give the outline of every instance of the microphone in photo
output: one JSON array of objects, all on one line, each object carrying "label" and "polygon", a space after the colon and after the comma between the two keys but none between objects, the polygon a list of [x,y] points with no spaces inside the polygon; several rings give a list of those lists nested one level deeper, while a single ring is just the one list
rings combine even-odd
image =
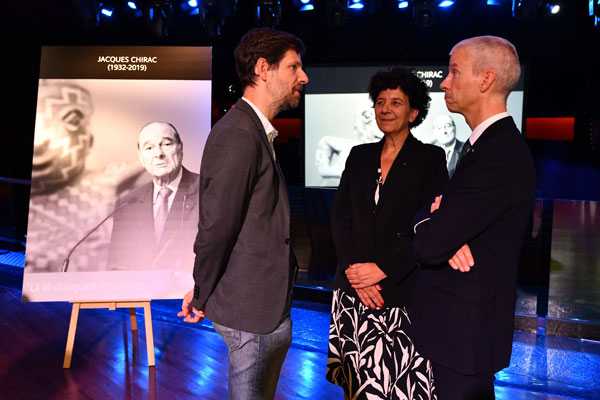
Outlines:
[{"label": "microphone in photo", "polygon": [[71,256],[75,249],[83,242],[110,218],[119,211],[124,208],[130,205],[136,204],[138,200],[136,197],[132,197],[117,207],[111,212],[99,223],[94,227],[81,239],[72,247],[64,261],[60,272],[67,272],[69,265]]}]

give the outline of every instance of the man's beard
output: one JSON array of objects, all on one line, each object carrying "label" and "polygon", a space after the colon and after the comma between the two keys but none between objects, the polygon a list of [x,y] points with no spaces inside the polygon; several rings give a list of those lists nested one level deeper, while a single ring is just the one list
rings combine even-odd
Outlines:
[{"label": "man's beard", "polygon": [[279,107],[278,108],[279,111],[283,111],[291,109],[296,108],[299,106],[300,98],[300,96],[296,97],[296,93],[298,90],[298,92],[302,90],[302,86],[298,87],[293,88],[291,92],[283,98]]}]

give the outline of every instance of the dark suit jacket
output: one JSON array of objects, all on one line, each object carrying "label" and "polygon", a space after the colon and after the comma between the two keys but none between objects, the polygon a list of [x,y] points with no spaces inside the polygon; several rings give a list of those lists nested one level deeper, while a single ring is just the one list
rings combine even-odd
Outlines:
[{"label": "dark suit jacket", "polygon": [[394,162],[381,189],[378,204],[375,206],[374,197],[381,153],[386,138],[377,143],[358,145],[351,150],[334,201],[332,213],[332,232],[337,254],[336,288],[340,288],[350,295],[356,296],[355,290],[351,288],[344,272],[350,264],[361,262],[375,262],[388,276],[380,283],[383,288],[382,295],[386,306],[408,306],[417,265],[413,253],[409,237],[412,230],[412,219],[416,211],[423,206],[432,202],[435,196],[440,194],[448,179],[444,150],[436,146],[423,144],[410,134]]},{"label": "dark suit jacket", "polygon": [[203,155],[200,177],[200,219],[194,249],[196,255],[194,270],[195,289],[192,304],[197,309],[206,308],[206,318],[230,328],[260,334],[272,332],[289,310],[288,305],[294,273],[290,260],[290,211],[286,186],[282,175],[275,161],[263,127],[257,115],[248,103],[240,99],[236,104],[212,129],[207,140]]},{"label": "dark suit jacket", "polygon": [[[535,170],[530,152],[511,117],[506,117],[492,124],[479,138],[457,167],[444,193],[440,208],[431,215],[431,219],[418,225],[413,242],[415,254],[422,263],[431,266],[421,270],[415,286],[410,314],[412,319],[416,346],[420,353],[438,363],[464,374],[495,372],[509,365],[513,335],[516,280],[519,254],[526,226],[532,210],[535,192]],[[465,242],[469,245],[475,261],[474,267],[466,274],[450,268],[447,262]]]},{"label": "dark suit jacket", "polygon": [[198,182],[199,176],[183,167],[181,180],[172,203],[162,236],[158,244],[155,237],[154,228],[153,199],[153,182],[148,183],[117,201],[116,209],[126,202],[132,203],[125,206],[114,215],[112,232],[107,265],[108,270],[125,270],[170,269],[180,271],[192,271],[193,265],[193,244],[197,228],[198,216]]}]

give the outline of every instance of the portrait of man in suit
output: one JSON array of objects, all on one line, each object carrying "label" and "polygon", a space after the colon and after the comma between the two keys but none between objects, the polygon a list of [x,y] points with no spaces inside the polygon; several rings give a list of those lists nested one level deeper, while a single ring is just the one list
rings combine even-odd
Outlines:
[{"label": "portrait of man in suit", "polygon": [[413,291],[410,313],[413,324],[416,349],[432,361],[434,379],[438,398],[446,400],[494,399],[494,373],[509,365],[512,347],[518,260],[527,224],[532,212],[536,186],[534,165],[530,151],[506,108],[507,97],[520,79],[520,63],[515,47],[505,39],[491,36],[482,36],[461,41],[451,49],[449,74],[441,84],[448,110],[463,115],[472,132],[465,144],[453,175],[445,189],[432,205],[415,216],[413,250],[422,267]]},{"label": "portrait of man in suit", "polygon": [[348,156],[352,147],[364,143],[371,143],[376,142],[382,139],[383,134],[376,125],[373,107],[368,98],[364,97],[357,101],[356,107],[354,111],[354,126],[355,138],[347,138],[331,135],[323,136],[319,141],[315,154],[315,162],[318,174],[322,177],[321,186],[338,186]]},{"label": "portrait of man in suit", "polygon": [[441,115],[437,116],[433,122],[433,135],[434,141],[432,144],[439,146],[445,151],[447,167],[449,176],[452,176],[457,164],[459,155],[465,142],[459,141],[456,137],[456,126],[454,121],[451,116],[444,114]]},{"label": "portrait of man in suit", "polygon": [[193,266],[193,243],[195,236],[198,218],[198,183],[199,175],[191,172],[183,166],[183,144],[176,128],[171,123],[154,121],[147,124],[140,131],[137,143],[137,150],[139,161],[152,180],[119,199],[116,204],[107,265],[108,270],[135,270],[168,269],[175,271],[191,273]]},{"label": "portrait of man in suit", "polygon": [[229,348],[229,364],[228,385],[230,399],[270,399],[274,397],[280,371],[291,342],[291,292],[296,266],[290,244],[290,208],[286,185],[273,148],[273,140],[277,133],[270,121],[281,111],[298,106],[302,89],[309,79],[302,69],[301,56],[305,48],[301,40],[291,34],[267,28],[256,28],[243,36],[234,53],[238,76],[244,89],[242,98],[215,124],[208,137],[202,158],[199,188],[200,216],[195,244],[194,288],[184,296],[180,315],[188,322],[198,322],[206,315]]}]

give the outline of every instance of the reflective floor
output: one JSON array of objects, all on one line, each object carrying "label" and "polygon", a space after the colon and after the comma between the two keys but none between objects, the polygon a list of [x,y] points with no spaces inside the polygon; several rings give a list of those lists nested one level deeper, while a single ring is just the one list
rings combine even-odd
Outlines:
[{"label": "reflective floor", "polygon": [[549,293],[548,317],[600,322],[600,202],[589,201],[555,200],[553,207],[552,256]]},{"label": "reflective floor", "polygon": [[[208,321],[198,325],[183,324],[175,316],[180,305],[178,301],[153,301],[152,306],[156,359],[156,368],[148,368],[145,350],[145,334],[140,314],[138,318],[140,332],[131,334],[127,311],[81,310],[71,370],[62,370],[62,364],[71,306],[67,303],[20,303],[21,268],[0,266],[0,399],[118,398],[123,399],[226,399],[226,377],[227,371],[226,348]],[[519,332],[515,332],[511,365],[496,375],[496,394],[498,399],[600,399],[600,343]],[[343,399],[341,389],[327,382],[324,377],[325,372],[329,315],[329,306],[305,302],[295,302],[292,314],[294,325],[292,346],[284,365],[275,399]]]}]

